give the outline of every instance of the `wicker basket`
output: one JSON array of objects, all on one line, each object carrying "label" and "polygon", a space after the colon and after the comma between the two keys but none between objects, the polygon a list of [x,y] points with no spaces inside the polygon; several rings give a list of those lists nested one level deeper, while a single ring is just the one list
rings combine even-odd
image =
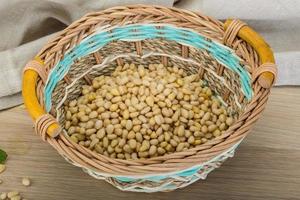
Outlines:
[{"label": "wicker basket", "polygon": [[[61,32],[38,53],[35,59],[29,62],[24,69],[23,88],[23,95],[26,106],[35,123],[35,129],[37,133],[63,156],[67,161],[79,167],[92,176],[98,179],[103,179],[122,190],[141,192],[169,191],[187,186],[199,179],[205,179],[208,173],[222,164],[228,157],[232,157],[236,148],[245,137],[254,123],[259,117],[266,104],[272,86],[276,76],[276,70],[272,51],[259,35],[244,23],[238,20],[228,20],[224,23],[201,14],[174,8],[169,8],[158,6],[133,5],[113,8],[88,14]],[[185,70],[189,74],[198,73],[229,108],[236,118],[236,122],[222,135],[192,149],[163,156],[151,158],[144,160],[128,160],[114,159],[96,153],[71,141],[63,128],[64,120],[64,114],[63,103],[78,98],[82,84],[90,83],[92,78],[104,74],[109,75],[117,65],[121,65],[126,62],[139,64],[162,63],[166,66],[171,66],[175,65]]]}]

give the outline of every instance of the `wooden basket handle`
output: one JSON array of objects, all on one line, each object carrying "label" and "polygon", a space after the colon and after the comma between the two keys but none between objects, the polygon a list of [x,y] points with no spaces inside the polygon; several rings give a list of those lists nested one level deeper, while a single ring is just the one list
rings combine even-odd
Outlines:
[{"label": "wooden basket handle", "polygon": [[[36,70],[30,68],[30,65],[29,68],[25,70],[23,75],[22,90],[22,94],[24,102],[25,105],[30,115],[34,121],[36,121],[44,116],[48,115],[47,114],[40,104],[37,98],[36,90],[36,86],[39,74]],[[60,127],[58,123],[54,121],[53,121],[45,128],[47,128],[46,133],[51,137],[56,137],[59,133]],[[35,61],[39,62],[42,66],[43,65],[43,61],[39,58],[35,58]]]},{"label": "wooden basket handle", "polygon": [[[275,64],[275,61],[272,49],[270,47],[260,35],[247,25],[243,25],[239,30],[237,33],[238,36],[252,46],[258,54],[262,65],[268,63]],[[265,88],[270,88],[273,84],[275,80],[275,76],[274,73],[267,71],[263,72],[262,72],[258,78],[258,83]],[[227,19],[224,25],[225,32],[227,30],[230,25],[233,21],[233,19]],[[273,65],[274,67],[275,68],[275,65]],[[273,70],[276,71],[275,69]]]}]

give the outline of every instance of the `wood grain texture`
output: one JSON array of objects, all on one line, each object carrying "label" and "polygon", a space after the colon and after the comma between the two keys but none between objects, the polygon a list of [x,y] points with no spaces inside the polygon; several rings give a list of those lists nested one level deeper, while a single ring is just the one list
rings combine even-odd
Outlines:
[{"label": "wood grain texture", "polygon": [[[24,108],[16,108],[0,112],[0,147],[6,150],[9,155],[6,171],[0,177],[3,182],[0,186],[0,191],[19,190],[27,199],[44,200],[104,199],[111,200],[124,199],[128,200],[135,199],[152,200],[150,199],[163,200],[170,199],[175,200],[192,199],[264,199],[300,199],[300,87],[280,87],[274,88],[266,109],[263,115],[250,134],[239,147],[235,157],[226,161],[222,167],[212,172],[205,181],[199,181],[186,188],[167,193],[146,194],[142,193],[122,192],[105,182],[94,179],[75,167],[68,163],[53,150],[48,144],[44,142],[34,133],[31,120]],[[20,184],[22,176],[29,176],[32,180],[32,187],[26,188]]]}]

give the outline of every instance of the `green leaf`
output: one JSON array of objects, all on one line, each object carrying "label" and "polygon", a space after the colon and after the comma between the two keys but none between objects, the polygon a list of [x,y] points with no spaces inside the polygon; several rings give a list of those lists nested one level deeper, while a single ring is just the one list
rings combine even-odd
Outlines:
[{"label": "green leaf", "polygon": [[0,164],[4,164],[7,158],[7,153],[4,151],[0,149]]}]

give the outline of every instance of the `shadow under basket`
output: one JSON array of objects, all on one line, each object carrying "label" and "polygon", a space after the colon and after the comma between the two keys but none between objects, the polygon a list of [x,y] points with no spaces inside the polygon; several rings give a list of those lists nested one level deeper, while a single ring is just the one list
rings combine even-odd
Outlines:
[{"label": "shadow under basket", "polygon": [[[26,106],[35,123],[36,133],[52,146],[69,162],[81,168],[95,178],[105,180],[123,191],[148,192],[169,191],[186,186],[200,179],[205,179],[208,173],[217,168],[229,157],[233,157],[235,149],[245,137],[264,109],[272,86],[276,77],[276,69],[273,54],[270,48],[258,34],[243,22],[229,19],[224,23],[201,14],[175,8],[169,8],[158,6],[134,5],[111,8],[103,11],[88,14],[62,31],[43,48],[34,59],[27,64],[24,70],[23,85],[23,95]],[[188,74],[198,74],[222,101],[234,117],[236,121],[224,134],[194,148],[162,156],[140,160],[126,160],[110,158],[96,153],[71,141],[64,129],[64,103],[68,102],[79,97],[82,84],[90,84],[92,79],[100,75],[109,75],[118,66],[127,63],[142,64],[146,66],[150,64],[161,63],[168,67],[176,66],[184,70]]]}]

